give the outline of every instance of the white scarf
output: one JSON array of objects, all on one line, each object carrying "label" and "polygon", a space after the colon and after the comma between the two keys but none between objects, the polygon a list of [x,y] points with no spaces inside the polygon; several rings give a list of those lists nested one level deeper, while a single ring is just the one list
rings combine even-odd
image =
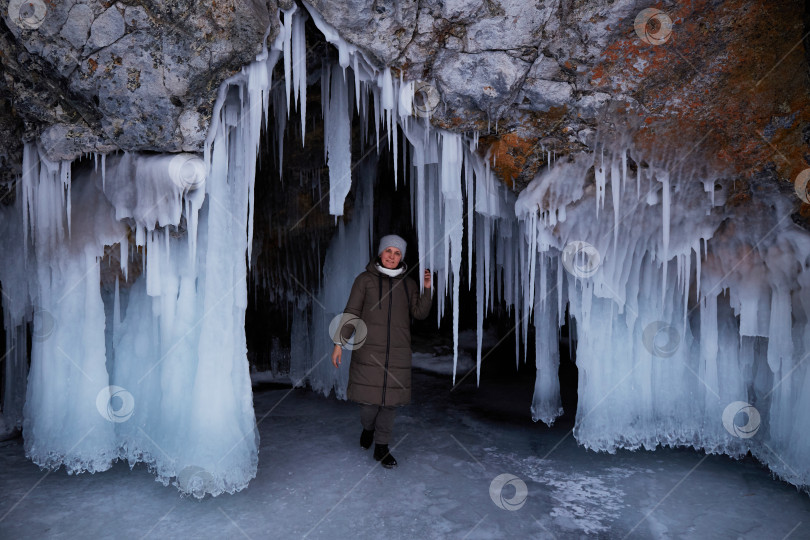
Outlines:
[{"label": "white scarf", "polygon": [[399,276],[401,274],[405,271],[405,266],[395,269],[389,269],[384,267],[377,263],[375,263],[377,270],[386,275],[393,277]]}]

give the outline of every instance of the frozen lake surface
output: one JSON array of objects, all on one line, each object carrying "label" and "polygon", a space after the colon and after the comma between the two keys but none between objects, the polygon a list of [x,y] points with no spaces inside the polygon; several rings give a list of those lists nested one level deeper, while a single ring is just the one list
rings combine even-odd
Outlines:
[{"label": "frozen lake surface", "polygon": [[[265,383],[253,388],[261,439],[258,475],[244,492],[196,500],[158,483],[141,463],[132,470],[123,462],[104,473],[68,476],[63,469],[48,474],[25,459],[20,439],[0,444],[0,537],[5,538],[433,538],[810,538],[810,497],[775,479],[754,460],[737,461],[684,449],[598,454],[577,446],[571,434],[572,420],[568,414],[552,428],[531,422],[529,410],[533,381],[487,377],[476,391],[474,373],[451,392],[450,377],[414,370],[414,403],[400,411],[395,427],[393,453],[400,465],[394,470],[383,470],[358,443],[360,427],[356,405],[322,397],[312,392]],[[501,474],[511,474],[526,485],[527,495],[518,510],[501,509],[490,496],[490,483]],[[501,493],[507,503],[518,491],[508,484]]]}]

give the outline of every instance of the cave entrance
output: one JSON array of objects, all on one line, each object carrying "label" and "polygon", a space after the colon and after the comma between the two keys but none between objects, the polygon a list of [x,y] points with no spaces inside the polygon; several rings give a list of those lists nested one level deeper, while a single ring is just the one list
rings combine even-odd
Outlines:
[{"label": "cave entrance", "polygon": [[[351,150],[352,183],[343,207],[344,215],[337,218],[329,213],[329,168],[326,153],[322,80],[325,71],[322,63],[335,62],[338,54],[309,23],[307,29],[309,82],[304,123],[300,117],[300,103],[287,111],[283,67],[277,64],[271,95],[275,105],[271,106],[259,153],[255,189],[254,236],[251,266],[248,277],[249,296],[245,322],[249,358],[254,385],[296,383],[290,378],[295,314],[313,303],[324,282],[324,264],[330,244],[341,226],[351,222],[357,209],[362,174],[372,169],[373,210],[370,231],[374,251],[382,234],[397,233],[409,243],[405,261],[411,269],[418,268],[417,234],[413,224],[412,194],[414,178],[409,165],[406,140],[400,128],[396,139],[375,121],[374,101],[370,99],[366,115],[359,115],[355,107],[352,68],[346,68],[345,79],[350,88]],[[485,319],[480,386],[476,384],[476,290],[467,277],[467,233],[464,229],[459,305],[459,363],[455,385],[451,382],[453,347],[451,295],[441,296],[444,314],[437,326],[438,308],[436,300],[427,320],[413,322],[414,368],[446,376],[452,399],[466,401],[483,414],[522,421],[529,417],[535,380],[534,331],[529,330],[529,342],[519,346],[514,336],[516,312],[497,302]],[[572,424],[576,407],[576,372],[567,325],[562,328],[560,375],[564,409]],[[344,303],[350,291],[341,291]],[[347,251],[347,260],[358,255]],[[473,279],[477,270],[473,260]]]}]

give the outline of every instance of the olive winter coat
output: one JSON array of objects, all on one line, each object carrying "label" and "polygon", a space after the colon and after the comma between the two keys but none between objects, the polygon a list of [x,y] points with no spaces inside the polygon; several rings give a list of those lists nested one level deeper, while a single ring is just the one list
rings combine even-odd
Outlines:
[{"label": "olive winter coat", "polygon": [[[411,342],[410,331],[411,315],[417,319],[425,319],[428,315],[432,304],[431,292],[427,288],[420,296],[418,284],[403,273],[394,278],[380,273],[373,259],[355,280],[344,313],[361,318],[367,330],[364,342],[360,330],[355,337],[355,348],[352,352],[347,395],[350,400],[361,403],[390,406],[403,405],[410,402],[411,392]],[[345,324],[341,332],[344,339],[348,339],[356,328]]]}]

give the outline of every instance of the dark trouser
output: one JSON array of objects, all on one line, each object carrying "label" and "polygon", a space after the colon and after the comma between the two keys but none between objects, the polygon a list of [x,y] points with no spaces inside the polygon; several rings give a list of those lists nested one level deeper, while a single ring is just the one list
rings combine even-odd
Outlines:
[{"label": "dark trouser", "polygon": [[395,407],[389,406],[382,406],[365,404],[361,404],[361,422],[364,429],[369,431],[373,430],[375,443],[387,445],[389,443],[395,417],[396,413]]}]

